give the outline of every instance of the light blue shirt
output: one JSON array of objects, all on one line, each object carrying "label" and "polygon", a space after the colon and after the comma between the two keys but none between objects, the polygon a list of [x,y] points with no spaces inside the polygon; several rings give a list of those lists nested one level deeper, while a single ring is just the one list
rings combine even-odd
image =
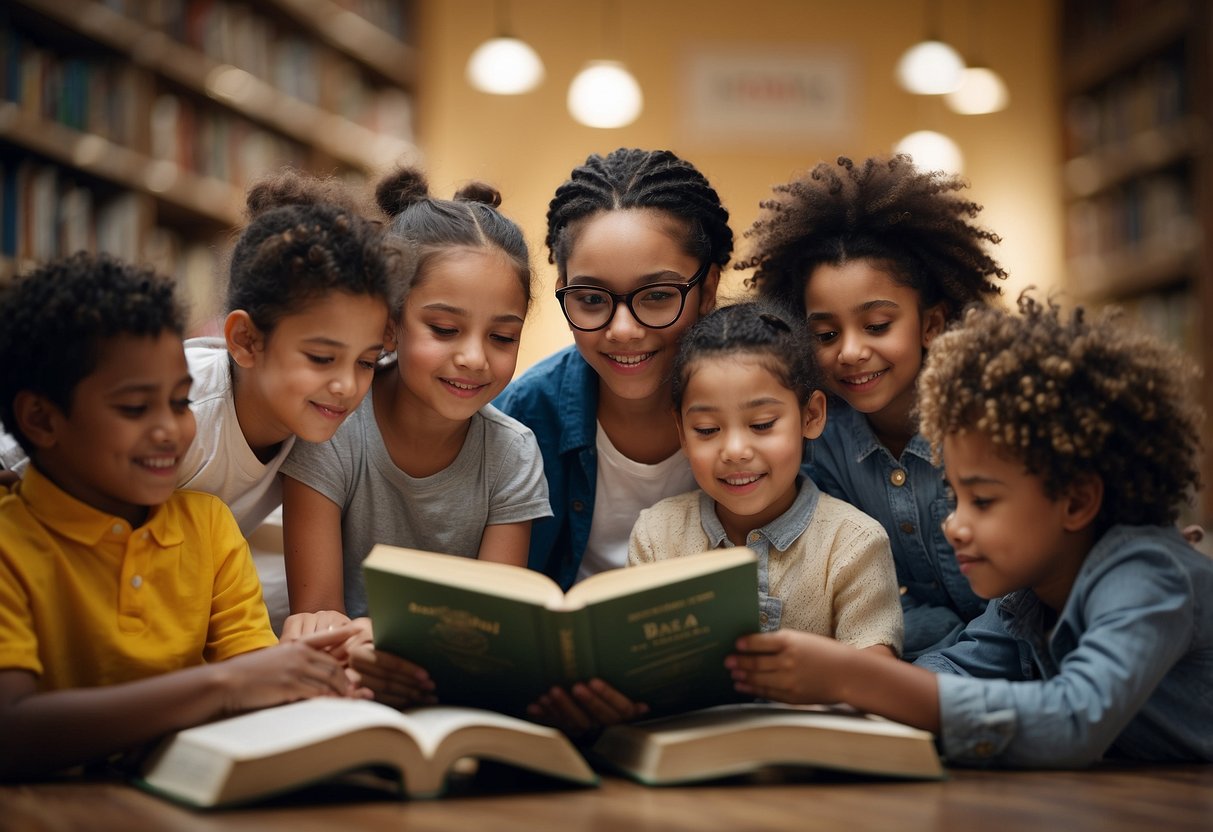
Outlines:
[{"label": "light blue shirt", "polygon": [[1028,589],[991,601],[985,613],[970,623],[954,646],[915,663],[938,673],[943,753],[950,763],[1034,767],[1075,767],[1089,765],[1105,756],[1151,762],[1213,761],[1213,561],[1190,546],[1174,528],[1118,526],[1107,532],[1088,554],[1054,626],[1052,612]]},{"label": "light blue shirt", "polygon": [[941,469],[932,464],[929,444],[916,433],[897,460],[877,438],[865,416],[835,396],[829,398],[826,428],[821,437],[808,443],[804,471],[826,493],[849,502],[881,523],[890,538],[905,619],[904,655],[908,659],[953,644],[965,624],[983,612],[986,602],[972,591],[966,578],[960,573],[953,550],[942,531],[942,522],[950,510]]}]

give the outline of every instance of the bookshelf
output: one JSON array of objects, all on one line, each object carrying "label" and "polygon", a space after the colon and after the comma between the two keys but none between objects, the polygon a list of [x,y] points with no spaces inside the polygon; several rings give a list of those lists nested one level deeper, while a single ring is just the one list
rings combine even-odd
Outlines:
[{"label": "bookshelf", "polygon": [[[1198,358],[1207,376],[1213,375],[1213,75],[1209,59],[1213,49],[1213,5],[1206,0],[1063,0],[1060,7],[1064,143],[1063,181],[1066,198],[1066,246],[1068,287],[1077,298],[1093,304],[1115,303],[1127,309],[1142,325],[1176,342]],[[1213,515],[1213,430],[1206,428],[1205,495],[1198,516],[1190,519],[1208,524]],[[1202,385],[1206,413],[1213,414],[1213,384]]]},{"label": "bookshelf", "polygon": [[410,0],[11,0],[0,11],[0,280],[39,261],[84,247],[151,264],[181,280],[194,309],[194,324],[214,313],[214,273],[232,229],[241,223],[244,191],[250,181],[285,164],[359,181],[415,156],[411,121],[417,57],[409,41]]}]

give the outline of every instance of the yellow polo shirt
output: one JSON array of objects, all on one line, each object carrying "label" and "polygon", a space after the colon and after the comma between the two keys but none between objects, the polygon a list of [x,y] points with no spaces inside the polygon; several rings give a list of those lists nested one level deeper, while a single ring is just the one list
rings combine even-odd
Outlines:
[{"label": "yellow polo shirt", "polygon": [[144,525],[133,529],[125,520],[103,513],[69,496],[31,465],[20,483],[0,497],[0,669],[27,669],[38,675],[40,691],[120,683],[227,658],[276,643],[249,548],[228,508],[216,496],[179,490],[165,504],[155,507]]}]

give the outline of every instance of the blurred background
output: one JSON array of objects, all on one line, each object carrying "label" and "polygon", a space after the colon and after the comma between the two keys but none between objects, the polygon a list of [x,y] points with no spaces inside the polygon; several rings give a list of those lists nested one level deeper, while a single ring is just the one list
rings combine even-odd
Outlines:
[{"label": "blurred background", "polygon": [[[1193,0],[488,0],[5,0],[0,21],[0,280],[58,253],[91,247],[154,263],[186,286],[198,332],[218,314],[223,256],[241,222],[244,189],[251,180],[286,163],[368,184],[400,162],[422,165],[437,196],[448,196],[467,179],[485,179],[503,192],[503,210],[527,232],[537,276],[537,301],[525,332],[519,371],[572,340],[551,295],[555,277],[543,246],[546,206],[554,190],[587,155],[626,146],[672,149],[704,170],[731,212],[740,258],[749,252],[743,236],[771,188],[822,161],[910,150],[919,166],[959,171],[984,209],[978,220],[1003,238],[994,254],[1009,271],[1008,298],[1030,284],[1096,304],[1113,300],[1211,366],[1210,241],[1213,237],[1210,117],[1213,2]],[[985,100],[940,93],[964,81],[987,87]],[[926,40],[940,52],[913,72],[909,63]],[[503,37],[506,59],[483,58],[477,50]],[[740,294],[745,273],[731,272],[724,291]],[[468,74],[474,53],[488,62],[477,80]]]}]

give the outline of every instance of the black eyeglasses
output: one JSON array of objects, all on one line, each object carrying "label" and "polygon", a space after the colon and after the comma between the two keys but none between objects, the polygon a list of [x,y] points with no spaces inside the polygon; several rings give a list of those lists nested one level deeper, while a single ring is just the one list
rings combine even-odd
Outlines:
[{"label": "black eyeglasses", "polygon": [[711,266],[711,262],[705,262],[686,283],[666,282],[647,284],[624,294],[615,293],[601,287],[576,285],[557,289],[555,294],[570,325],[579,331],[590,332],[605,328],[614,317],[619,303],[624,303],[635,320],[648,329],[662,329],[671,326],[680,318],[688,292],[702,281]]}]

